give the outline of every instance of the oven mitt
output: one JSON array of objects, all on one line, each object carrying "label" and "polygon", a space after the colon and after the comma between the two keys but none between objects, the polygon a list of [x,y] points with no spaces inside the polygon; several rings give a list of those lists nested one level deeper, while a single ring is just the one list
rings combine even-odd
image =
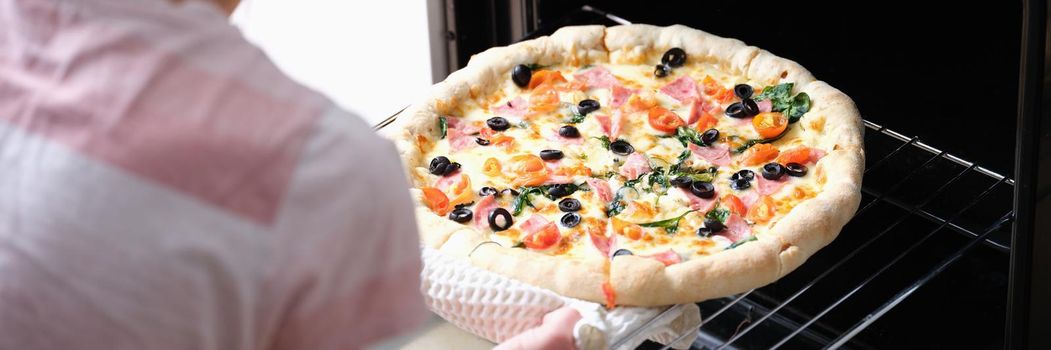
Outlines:
[{"label": "oven mitt", "polygon": [[[605,349],[620,341],[619,349],[633,349],[648,339],[665,345],[686,333],[691,334],[671,346],[677,349],[688,348],[697,335],[696,331],[701,321],[698,307],[694,304],[673,305],[670,313],[660,314],[667,308],[619,307],[609,310],[600,304],[561,296],[550,291],[529,285],[476,267],[463,260],[428,247],[423,247],[422,289],[426,303],[431,310],[454,325],[493,342],[498,343],[539,325],[544,315],[563,306],[570,306],[579,312],[582,317],[573,328],[577,349]],[[628,339],[622,339],[652,319],[652,324]]]}]

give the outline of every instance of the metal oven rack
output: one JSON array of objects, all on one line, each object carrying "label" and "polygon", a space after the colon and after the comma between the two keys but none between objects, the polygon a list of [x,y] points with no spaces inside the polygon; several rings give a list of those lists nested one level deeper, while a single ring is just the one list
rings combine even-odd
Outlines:
[{"label": "metal oven rack", "polygon": [[[852,339],[976,247],[983,244],[1003,254],[1010,250],[1008,233],[1013,215],[1010,200],[1014,184],[1011,179],[921,142],[918,137],[908,137],[875,123],[865,121],[867,159],[861,208],[832,245],[854,245],[853,249],[838,249],[847,253],[839,256],[822,256],[829,248],[825,248],[796,272],[771,285],[729,297],[700,303],[704,319],[692,348],[701,349],[731,349],[744,342],[760,328],[764,328],[763,341],[751,340],[745,348],[817,347],[836,348],[842,347],[875,348],[862,342],[852,343]],[[851,322],[843,322],[849,315],[838,315],[836,325],[849,327],[842,329],[820,322],[829,314],[858,295],[877,280],[891,274],[902,274],[905,269],[910,278],[895,282],[897,288],[864,314],[855,314]],[[954,234],[960,241],[925,265],[899,263],[935,236]],[[861,255],[878,261],[868,261],[872,271],[847,286],[827,286],[820,283],[830,276],[837,273],[859,264]],[[824,307],[803,311],[792,307],[793,302],[808,294],[822,294]],[[620,337],[613,347],[649,327],[649,323]],[[770,332],[774,327],[788,332],[771,337]],[[1003,209],[995,215],[989,217],[990,207]],[[651,320],[676,311],[673,306]],[[838,289],[837,293],[823,289]]]}]

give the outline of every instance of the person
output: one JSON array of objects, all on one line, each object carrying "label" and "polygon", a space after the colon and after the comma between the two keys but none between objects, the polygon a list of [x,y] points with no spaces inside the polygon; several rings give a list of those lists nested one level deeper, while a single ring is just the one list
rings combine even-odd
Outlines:
[{"label": "person", "polygon": [[[238,0],[0,0],[0,349],[332,349],[359,348],[412,329],[428,318],[419,289],[420,254],[411,198],[396,150],[360,119],[335,106],[331,101],[287,78],[226,21]],[[572,348],[569,330],[580,316],[571,310],[550,313],[543,325],[501,345],[505,348]]]}]

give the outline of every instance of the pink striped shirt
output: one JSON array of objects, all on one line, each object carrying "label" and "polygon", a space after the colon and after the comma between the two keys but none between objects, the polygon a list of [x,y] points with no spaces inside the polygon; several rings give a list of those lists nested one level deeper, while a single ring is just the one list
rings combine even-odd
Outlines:
[{"label": "pink striped shirt", "polygon": [[368,126],[316,93],[289,80],[256,48],[249,45],[213,4],[191,1],[175,7],[164,0],[0,0],[0,349],[337,349],[358,348],[418,324],[425,316],[418,280],[420,265],[416,228],[404,174],[392,144],[374,135]]}]

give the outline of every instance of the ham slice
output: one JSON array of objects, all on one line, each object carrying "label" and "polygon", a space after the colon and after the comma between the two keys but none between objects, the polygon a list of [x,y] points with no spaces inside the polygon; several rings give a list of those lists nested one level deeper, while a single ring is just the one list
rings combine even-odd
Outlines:
[{"label": "ham slice", "polygon": [[703,113],[704,104],[698,99],[694,99],[689,101],[690,107],[689,114],[685,124],[692,125],[700,119]]},{"label": "ham slice", "polygon": [[709,199],[702,198],[695,195],[687,189],[679,188],[689,200],[690,202],[690,209],[699,211],[700,212],[706,212],[711,210],[715,205],[718,201],[718,196],[713,196],[713,198]]},{"label": "ham slice", "polygon": [[751,236],[751,228],[739,214],[731,214],[727,219],[725,223],[727,228],[718,235],[720,235],[725,237],[731,241],[736,242]]},{"label": "ham slice", "polygon": [[595,118],[599,123],[605,135],[612,141],[616,140],[620,135],[623,124],[623,115],[619,110],[615,110],[612,116],[596,115]]},{"label": "ham slice", "polygon": [[729,146],[725,143],[721,142],[708,147],[702,147],[692,143],[688,145],[691,153],[706,160],[710,163],[719,166],[724,166],[730,164],[731,161],[729,151]]},{"label": "ham slice", "polygon": [[464,131],[458,128],[449,127],[447,130],[447,138],[449,141],[451,151],[456,152],[478,145],[475,141],[476,137],[465,133]]},{"label": "ham slice", "polygon": [[681,102],[686,102],[692,99],[697,100],[699,96],[696,82],[688,76],[684,75],[672,82],[660,88],[660,92],[673,98]]},{"label": "ham slice", "polygon": [[488,217],[490,212],[498,207],[494,196],[490,195],[491,196],[485,196],[475,205],[473,222],[475,227],[479,229],[483,229],[488,228]]},{"label": "ham slice", "polygon": [[657,260],[661,262],[666,266],[669,266],[678,263],[682,261],[680,256],[673,250],[669,248],[668,250],[660,253],[649,255],[641,255],[641,257],[649,258]]},{"label": "ham slice", "polygon": [[636,152],[629,155],[622,166],[620,168],[620,174],[630,180],[635,179],[640,175],[652,171],[648,159],[640,153]]},{"label": "ham slice", "polygon": [[760,196],[754,191],[745,191],[737,196],[741,201],[745,205],[746,209],[750,209],[758,200]]},{"label": "ham slice", "polygon": [[527,103],[520,95],[511,100],[492,108],[492,109],[496,115],[507,118],[512,117],[515,119],[520,119],[528,112]]},{"label": "ham slice", "polygon": [[435,187],[444,192],[448,192],[448,189],[457,185],[464,179],[460,175],[461,171],[457,170],[456,172],[446,175],[440,178],[435,182],[434,187]]},{"label": "ham slice", "polygon": [[767,99],[765,100],[757,101],[757,106],[759,107],[759,111],[762,112],[768,112],[772,111],[772,104],[771,100]]},{"label": "ham slice", "polygon": [[620,84],[616,77],[609,71],[603,67],[597,66],[575,74],[573,76],[576,81],[583,82],[589,88],[611,88],[615,86],[619,86]]},{"label": "ham slice", "polygon": [[611,97],[609,103],[610,107],[617,108],[627,102],[630,97],[636,91],[624,87],[619,85],[614,85],[611,90]]},{"label": "ham slice", "polygon": [[603,203],[609,203],[613,198],[613,194],[607,180],[592,178],[588,177],[586,181],[591,189],[599,198]]},{"label": "ham slice", "polygon": [[810,154],[808,159],[808,163],[810,164],[814,164],[816,163],[822,158],[826,155],[826,152],[822,150],[815,148],[810,148]]},{"label": "ham slice", "polygon": [[612,251],[614,251],[614,247],[616,243],[616,235],[612,235],[611,237],[607,237],[599,234],[595,232],[589,232],[590,239],[594,246],[605,256],[609,257]]},{"label": "ham slice", "polygon": [[520,229],[527,234],[531,234],[542,230],[548,225],[552,223],[542,216],[538,214],[533,214],[531,217],[520,225]]},{"label": "ham slice", "polygon": [[786,175],[779,180],[769,180],[761,176],[756,176],[757,184],[757,190],[759,195],[770,195],[775,193],[781,189],[785,184],[788,180],[788,176]]}]

